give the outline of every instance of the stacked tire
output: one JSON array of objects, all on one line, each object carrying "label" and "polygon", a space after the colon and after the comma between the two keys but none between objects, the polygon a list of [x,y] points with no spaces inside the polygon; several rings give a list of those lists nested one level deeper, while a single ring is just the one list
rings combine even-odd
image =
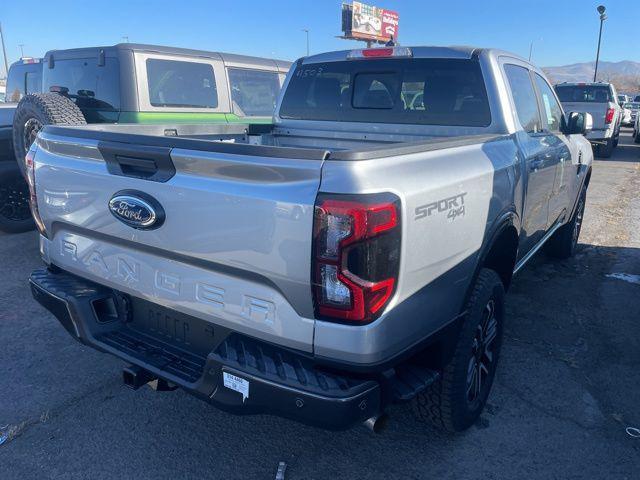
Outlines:
[{"label": "stacked tire", "polygon": [[13,146],[16,162],[8,161],[0,162],[0,231],[11,233],[17,233],[32,230],[35,225],[31,216],[28,202],[29,196],[28,187],[25,180],[25,155],[41,129],[47,125],[81,125],[86,124],[83,114],[73,101],[66,97],[53,93],[38,93],[24,96],[19,102],[14,115],[13,126]]}]

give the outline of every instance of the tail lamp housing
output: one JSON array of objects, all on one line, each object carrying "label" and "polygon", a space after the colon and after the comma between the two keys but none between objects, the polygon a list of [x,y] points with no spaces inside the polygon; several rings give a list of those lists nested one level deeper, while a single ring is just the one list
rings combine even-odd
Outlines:
[{"label": "tail lamp housing", "polygon": [[612,108],[609,108],[606,113],[605,118],[605,124],[611,124],[613,120],[615,112],[616,111]]},{"label": "tail lamp housing", "polygon": [[367,195],[343,195],[321,194],[317,198],[314,216],[314,228],[312,282],[317,318],[359,324],[368,323],[378,318],[393,296],[397,285],[400,257],[401,229],[400,202],[397,196],[389,193]]},{"label": "tail lamp housing", "polygon": [[35,156],[37,148],[35,142],[33,144],[25,156],[26,178],[29,190],[29,200],[31,212],[38,230],[42,235],[46,236],[46,231],[38,210],[35,182]]}]

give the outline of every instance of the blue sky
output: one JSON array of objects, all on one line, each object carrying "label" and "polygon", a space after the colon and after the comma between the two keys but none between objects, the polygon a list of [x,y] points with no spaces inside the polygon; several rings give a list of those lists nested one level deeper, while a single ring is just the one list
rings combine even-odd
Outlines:
[{"label": "blue sky", "polygon": [[[74,1],[62,0],[6,1],[0,11],[9,61],[15,61],[20,55],[19,44],[24,44],[24,55],[40,56],[50,49],[121,43],[126,35],[131,42],[156,44],[266,56],[293,60],[305,54],[305,35],[301,29],[309,28],[311,53],[356,47],[361,44],[335,38],[340,32],[340,0],[147,0]],[[600,2],[606,5],[609,18],[605,23],[601,59],[610,61],[629,60],[640,61],[640,0],[439,0],[381,0],[369,3],[396,10],[400,13],[399,42],[405,45],[469,45],[502,48],[528,57],[530,41],[534,41],[533,61],[541,66],[553,66],[594,60],[599,22],[596,7]]]}]

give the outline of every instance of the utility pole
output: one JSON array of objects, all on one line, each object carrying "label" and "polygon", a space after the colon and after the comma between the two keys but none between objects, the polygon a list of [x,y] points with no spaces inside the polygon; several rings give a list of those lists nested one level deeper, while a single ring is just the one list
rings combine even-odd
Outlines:
[{"label": "utility pole", "polygon": [[603,4],[597,7],[597,10],[600,15],[600,25],[598,43],[596,61],[595,65],[594,78],[593,82],[597,82],[597,75],[599,59],[601,40],[603,25],[604,21],[607,19],[607,15],[605,14],[606,8]]},{"label": "utility pole", "polygon": [[24,56],[24,54],[23,50],[24,44],[20,44],[18,45],[21,51],[21,58],[25,57]]},{"label": "utility pole", "polygon": [[529,56],[528,59],[530,63],[532,56],[533,43],[535,42],[531,41],[530,46],[529,52]]},{"label": "utility pole", "polygon": [[309,29],[302,29],[302,31],[306,33],[306,56],[309,56]]},{"label": "utility pole", "polygon": [[8,76],[8,63],[5,46],[2,28],[1,23],[0,25],[0,42],[2,45],[3,56],[4,60],[5,70],[5,75]]}]

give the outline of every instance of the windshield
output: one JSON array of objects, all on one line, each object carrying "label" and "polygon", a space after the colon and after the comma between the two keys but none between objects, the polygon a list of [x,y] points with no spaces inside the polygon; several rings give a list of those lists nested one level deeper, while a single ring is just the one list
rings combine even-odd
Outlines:
[{"label": "windshield", "polygon": [[491,122],[490,109],[482,73],[478,61],[450,59],[378,59],[317,63],[297,66],[292,76],[281,105],[280,116],[284,118],[308,120],[438,125],[487,127]]},{"label": "windshield", "polygon": [[640,109],[640,102],[628,102],[623,105],[623,107],[629,109]]},{"label": "windshield", "polygon": [[601,103],[606,103],[612,101],[611,94],[609,86],[603,85],[557,85],[555,89],[561,102],[578,102]]}]

